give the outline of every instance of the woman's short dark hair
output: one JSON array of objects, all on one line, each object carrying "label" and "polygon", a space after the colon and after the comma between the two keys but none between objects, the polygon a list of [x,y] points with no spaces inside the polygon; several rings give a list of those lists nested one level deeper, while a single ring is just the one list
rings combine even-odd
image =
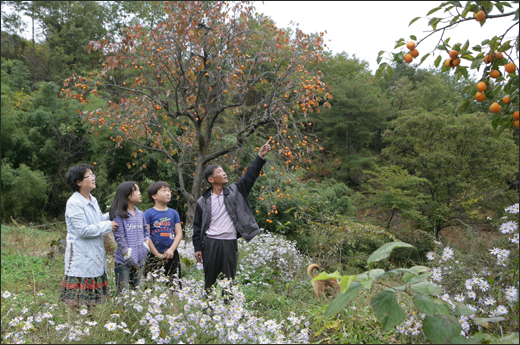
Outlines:
[{"label": "woman's short dark hair", "polygon": [[154,200],[152,196],[157,194],[157,193],[161,188],[165,187],[169,189],[170,187],[170,186],[167,182],[163,181],[156,181],[149,186],[148,190],[148,194],[151,201],[154,202]]},{"label": "woman's short dark hair", "polygon": [[127,181],[120,184],[117,189],[115,197],[110,207],[110,220],[113,220],[118,214],[122,218],[127,218],[129,217],[127,209],[128,209],[128,198],[133,192],[137,190],[138,184],[134,181]]},{"label": "woman's short dark hair", "polygon": [[77,185],[77,181],[82,181],[84,178],[85,174],[89,168],[92,172],[94,172],[94,168],[90,165],[86,164],[79,164],[74,166],[67,172],[66,176],[67,182],[72,189],[76,192],[79,192],[79,186]]},{"label": "woman's short dark hair", "polygon": [[211,165],[207,167],[204,172],[204,177],[207,182],[210,183],[208,179],[208,178],[213,176],[214,170],[222,166],[220,165]]}]

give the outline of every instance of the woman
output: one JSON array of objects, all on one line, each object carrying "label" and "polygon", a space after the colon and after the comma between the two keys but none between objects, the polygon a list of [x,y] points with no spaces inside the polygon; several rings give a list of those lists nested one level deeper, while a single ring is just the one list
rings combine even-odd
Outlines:
[{"label": "woman", "polygon": [[65,216],[67,228],[67,243],[65,255],[65,276],[61,284],[60,299],[70,306],[87,305],[90,313],[92,306],[106,301],[108,293],[107,265],[105,255],[103,235],[115,230],[118,226],[115,222],[109,220],[109,214],[102,215],[96,199],[90,193],[96,186],[92,166],[85,164],[80,164],[71,168],[66,175],[67,181],[75,193],[67,201]]}]

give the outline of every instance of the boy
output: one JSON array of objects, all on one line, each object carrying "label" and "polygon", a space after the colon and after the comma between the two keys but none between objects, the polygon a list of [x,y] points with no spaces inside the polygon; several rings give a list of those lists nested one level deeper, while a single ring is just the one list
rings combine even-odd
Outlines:
[{"label": "boy", "polygon": [[150,233],[150,250],[145,267],[145,276],[149,273],[164,267],[166,277],[170,277],[170,282],[175,274],[179,279],[181,276],[180,260],[177,248],[182,238],[182,231],[180,218],[178,212],[172,209],[167,206],[171,198],[171,193],[169,183],[162,181],[158,181],[149,186],[148,191],[149,197],[155,204],[155,206],[145,211],[145,217]]}]

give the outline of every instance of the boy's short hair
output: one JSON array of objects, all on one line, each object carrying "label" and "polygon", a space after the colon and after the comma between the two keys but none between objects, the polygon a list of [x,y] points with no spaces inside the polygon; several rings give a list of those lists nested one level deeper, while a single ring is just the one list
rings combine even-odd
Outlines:
[{"label": "boy's short hair", "polygon": [[169,190],[170,186],[167,182],[163,181],[156,181],[150,185],[148,189],[148,193],[149,197],[152,202],[156,202],[155,201],[152,196],[156,194],[161,188],[166,187],[167,187]]},{"label": "boy's short hair", "polygon": [[90,169],[94,174],[94,170],[93,166],[86,164],[80,164],[73,166],[66,174],[66,178],[69,185],[75,192],[79,192],[79,186],[77,185],[77,181],[81,181],[84,179],[85,173]]},{"label": "boy's short hair", "polygon": [[210,177],[213,175],[215,169],[219,167],[221,167],[221,165],[211,165],[207,167],[204,172],[204,177],[207,182],[210,183],[208,179]]}]

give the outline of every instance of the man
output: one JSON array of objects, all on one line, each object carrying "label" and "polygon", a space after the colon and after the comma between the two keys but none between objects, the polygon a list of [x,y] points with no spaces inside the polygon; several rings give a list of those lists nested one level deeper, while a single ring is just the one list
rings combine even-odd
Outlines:
[{"label": "man", "polygon": [[248,167],[243,177],[238,181],[226,187],[228,182],[227,175],[220,165],[211,165],[205,169],[205,178],[211,185],[198,200],[195,211],[192,237],[197,261],[203,263],[205,279],[205,289],[208,290],[216,281],[220,273],[230,279],[234,279],[236,274],[238,258],[237,238],[242,237],[248,242],[255,237],[260,231],[253,214],[248,200],[248,196],[266,161],[263,157],[270,151],[269,140],[260,149],[257,157]]}]

